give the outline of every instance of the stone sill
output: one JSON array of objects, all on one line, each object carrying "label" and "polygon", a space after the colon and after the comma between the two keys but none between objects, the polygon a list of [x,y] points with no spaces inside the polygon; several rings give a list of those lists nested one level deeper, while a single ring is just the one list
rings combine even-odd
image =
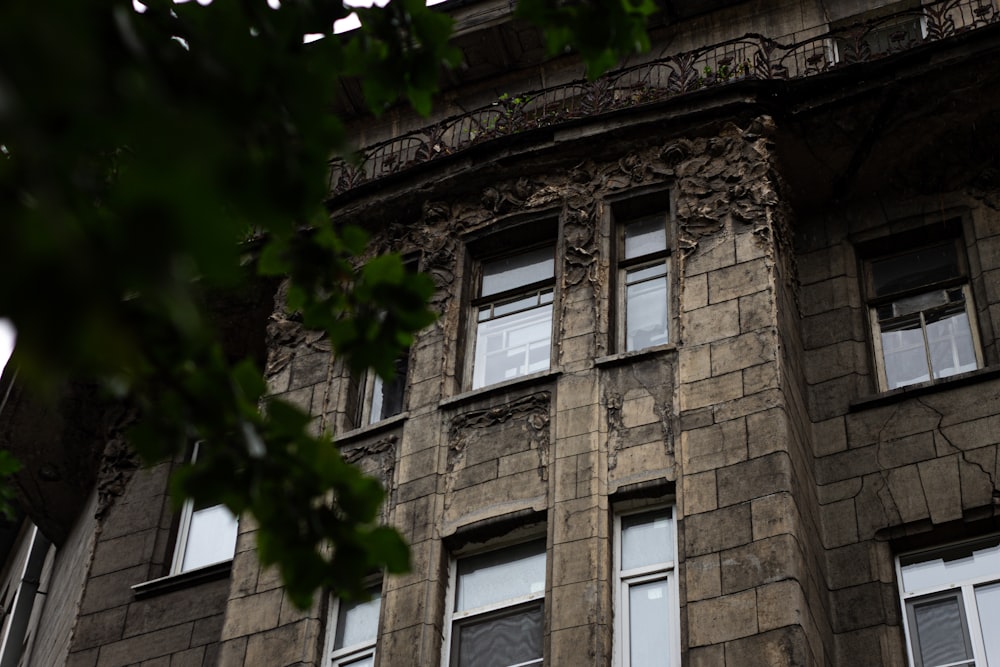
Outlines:
[{"label": "stone sill", "polygon": [[371,435],[380,433],[395,428],[407,420],[410,414],[407,410],[398,414],[368,425],[354,429],[341,434],[334,434],[334,442],[339,446],[363,439]]},{"label": "stone sill", "polygon": [[593,363],[597,367],[612,366],[626,363],[630,363],[650,357],[676,353],[677,347],[676,343],[666,343],[661,345],[649,347],[644,349],[614,354],[596,358]]},{"label": "stone sill", "polygon": [[849,405],[849,412],[857,412],[886,405],[921,396],[940,392],[994,379],[1000,378],[1000,367],[994,366],[980,369],[936,380],[932,380],[879,393],[875,395],[854,400]]},{"label": "stone sill", "polygon": [[177,574],[170,575],[131,586],[135,599],[142,599],[156,596],[182,589],[191,588],[207,582],[228,578],[231,572],[232,560],[228,560]]},{"label": "stone sill", "polygon": [[561,375],[561,371],[552,369],[527,375],[459,394],[443,400],[439,402],[439,408],[443,409],[456,407],[497,395],[505,394],[513,391],[537,385],[548,384]]}]

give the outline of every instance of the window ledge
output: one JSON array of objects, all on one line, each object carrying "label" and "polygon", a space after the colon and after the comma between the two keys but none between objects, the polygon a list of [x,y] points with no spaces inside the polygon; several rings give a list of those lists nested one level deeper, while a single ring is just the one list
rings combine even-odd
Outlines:
[{"label": "window ledge", "polygon": [[1000,367],[994,366],[935,380],[915,384],[879,393],[875,395],[855,400],[849,404],[849,412],[856,412],[889,404],[915,397],[947,390],[978,383],[1000,377]]},{"label": "window ledge", "polygon": [[552,369],[523,376],[459,394],[443,400],[439,402],[439,408],[448,408],[458,406],[496,395],[503,394],[518,389],[548,383],[560,375],[561,371]]},{"label": "window ledge", "polygon": [[133,585],[132,589],[135,599],[142,599],[155,596],[182,589],[189,588],[208,582],[228,578],[231,572],[232,560],[228,560],[180,573],[174,574]]},{"label": "window ledge", "polygon": [[675,353],[678,346],[674,343],[666,343],[664,344],[650,347],[639,350],[619,353],[596,358],[594,361],[595,367],[611,366],[623,363],[630,363],[642,359],[669,353]]},{"label": "window ledge", "polygon": [[398,414],[368,425],[350,430],[342,434],[334,434],[334,441],[339,445],[348,443],[362,439],[370,435],[393,429],[406,420],[409,416],[409,412],[405,411]]}]

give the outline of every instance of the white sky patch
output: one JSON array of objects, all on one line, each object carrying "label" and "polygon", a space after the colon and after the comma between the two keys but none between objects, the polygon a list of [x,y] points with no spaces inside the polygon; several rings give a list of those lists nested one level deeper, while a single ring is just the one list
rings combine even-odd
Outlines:
[{"label": "white sky patch", "polygon": [[[360,21],[355,13],[335,22],[332,31],[337,34],[360,28]],[[370,7],[374,5],[381,7],[385,6],[390,0],[345,0],[344,5],[348,7]],[[310,43],[326,36],[321,33],[312,33],[304,35],[304,43]],[[145,12],[147,8],[138,0],[132,0],[133,9],[139,13]],[[275,10],[280,7],[281,0],[266,0],[268,6]],[[440,4],[448,0],[427,0],[425,5],[430,6]],[[213,0],[195,0],[203,6],[210,4]],[[176,3],[183,3],[191,0],[172,0]]]},{"label": "white sky patch", "polygon": [[[360,27],[360,22],[356,14],[352,14],[335,22],[334,27],[334,33],[340,33],[355,29]],[[360,0],[346,0],[343,5],[353,7],[371,7],[373,4],[383,8],[390,0]],[[427,0],[426,5],[431,6],[447,1],[448,0]],[[308,35],[306,41],[314,41],[309,39]]]},{"label": "white sky patch", "polygon": [[[360,27],[360,21],[357,14],[353,13],[348,16],[335,22],[334,29],[334,34],[345,32],[356,29]],[[353,7],[370,7],[374,4],[380,7],[385,6],[389,0],[358,0],[346,0],[343,5]]]},{"label": "white sky patch", "polygon": [[0,317],[0,373],[1,375],[12,353],[16,336],[16,332],[11,321]]}]

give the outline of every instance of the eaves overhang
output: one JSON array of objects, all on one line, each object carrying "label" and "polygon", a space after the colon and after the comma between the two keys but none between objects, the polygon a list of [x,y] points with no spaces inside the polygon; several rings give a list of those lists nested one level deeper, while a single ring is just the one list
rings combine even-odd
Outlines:
[{"label": "eaves overhang", "polygon": [[[470,160],[485,146],[503,153],[524,142],[539,148],[546,146],[545,136],[557,137],[582,126],[618,125],[621,118],[663,117],[665,110],[704,106],[705,101],[743,96],[750,103],[763,103],[777,110],[810,104],[810,93],[818,102],[842,95],[844,86],[864,87],[867,81],[893,77],[900,68],[944,65],[993,51],[1000,11],[990,5],[987,12],[975,11],[977,0],[941,0],[920,7],[924,37],[894,44],[889,52],[881,53],[848,49],[844,44],[859,44],[886,21],[899,19],[894,14],[869,22],[825,31],[814,29],[780,39],[754,34],[620,69],[592,82],[580,80],[503,97],[490,104],[458,114],[361,149],[359,162],[331,161],[330,204],[337,207],[349,191],[367,192],[369,182],[391,183],[384,179],[439,161],[443,166],[465,152]],[[784,95],[787,90],[803,91],[794,99]],[[965,24],[955,17],[967,17]],[[690,102],[674,101],[686,97]]]}]

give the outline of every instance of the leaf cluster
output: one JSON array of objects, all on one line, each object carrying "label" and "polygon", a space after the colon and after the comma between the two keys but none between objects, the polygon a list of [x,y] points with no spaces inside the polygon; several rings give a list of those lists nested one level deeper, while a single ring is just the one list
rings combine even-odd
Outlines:
[{"label": "leaf cluster", "polygon": [[[356,593],[363,576],[377,568],[398,572],[407,567],[407,548],[396,531],[379,526],[380,486],[346,463],[327,435],[319,435],[305,410],[278,400],[265,400],[265,382],[252,361],[229,358],[204,297],[273,275],[288,279],[287,305],[307,328],[322,330],[355,370],[372,367],[388,380],[394,360],[435,317],[426,307],[433,288],[428,277],[412,274],[395,254],[361,261],[368,239],[359,227],[331,221],[325,206],[329,157],[346,152],[344,126],[333,112],[343,77],[360,77],[366,100],[375,114],[404,97],[420,113],[428,114],[441,67],[458,64],[458,52],[448,43],[452,19],[417,0],[393,0],[387,7],[359,11],[363,28],[346,36],[331,36],[331,25],[351,11],[335,0],[216,0],[207,5],[146,0],[141,12],[128,0],[36,0],[0,4],[0,309],[19,329],[14,365],[42,393],[69,378],[100,381],[108,392],[141,408],[130,437],[147,463],[182,455],[194,440],[204,442],[197,462],[184,468],[174,481],[177,494],[203,504],[220,503],[253,519],[261,560],[278,565],[293,601],[304,606],[320,586]],[[576,48],[588,62],[591,75],[645,42],[641,24],[653,0],[592,0],[563,3],[523,0],[520,12],[548,28],[550,49]],[[14,472],[16,463],[0,451],[0,477]],[[318,33],[327,37],[307,44],[303,36]]]},{"label": "leaf cluster", "polygon": [[547,49],[552,56],[572,49],[578,52],[586,64],[588,78],[594,79],[617,64],[623,56],[648,50],[650,45],[645,26],[648,17],[659,10],[654,0],[520,0],[516,9],[519,15],[544,29]]},{"label": "leaf cluster", "polygon": [[[343,148],[343,125],[331,111],[341,78],[363,61],[385,71],[400,52],[414,68],[406,95],[424,105],[432,69],[439,69],[451,20],[412,3],[385,16],[396,16],[394,39],[408,48],[385,51],[389,39],[380,20],[349,38],[330,37],[306,45],[303,35],[326,32],[349,11],[338,3],[304,0],[271,7],[264,2],[173,3],[153,0],[139,13],[125,0],[40,0],[0,6],[0,255],[0,311],[14,320],[20,335],[15,361],[24,377],[44,389],[70,377],[99,379],[108,391],[140,406],[142,416],[129,435],[146,462],[180,455],[195,439],[206,442],[198,462],[177,478],[177,491],[202,503],[221,503],[256,520],[260,558],[278,565],[294,601],[304,606],[321,585],[351,591],[372,569],[402,570],[408,553],[397,532],[377,526],[380,486],[344,462],[329,438],[315,435],[309,417],[298,408],[273,400],[261,411],[265,382],[250,360],[231,360],[221,346],[203,295],[237,288],[255,273],[289,277],[289,307],[299,312],[304,326],[327,331],[337,353],[391,377],[393,359],[433,317],[426,305],[432,287],[428,278],[405,271],[398,255],[358,262],[368,239],[358,227],[334,228],[324,207],[328,158]],[[399,90],[397,79],[383,76],[381,89],[367,85],[380,109]],[[0,461],[0,474],[13,472],[6,454]]]}]

